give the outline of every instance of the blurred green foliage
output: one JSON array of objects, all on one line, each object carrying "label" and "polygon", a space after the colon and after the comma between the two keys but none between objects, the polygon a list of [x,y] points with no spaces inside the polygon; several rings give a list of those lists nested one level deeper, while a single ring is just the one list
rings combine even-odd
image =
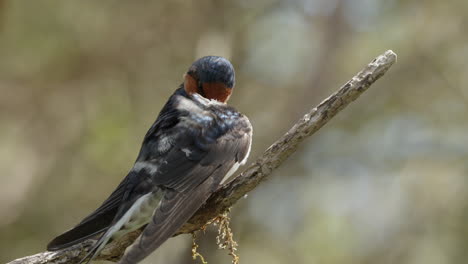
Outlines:
[{"label": "blurred green foliage", "polygon": [[[371,59],[387,49],[393,49],[399,56],[397,65],[368,92],[309,140],[274,176],[237,204],[232,212],[233,226],[242,263],[310,263],[333,264],[391,263],[412,264],[464,263],[468,257],[467,136],[468,84],[468,1],[365,0],[213,1],[50,1],[1,0],[0,5],[0,253],[0,262],[43,251],[51,238],[74,225],[99,205],[123,178],[135,159],[143,136],[193,60],[204,55],[221,55],[230,58],[237,70],[237,83],[231,104],[250,117],[254,127],[253,159],[298,119],[306,111],[335,90]],[[144,263],[190,263],[190,238],[181,236],[169,241]],[[216,249],[215,232],[210,230],[200,239],[201,251],[210,263],[230,263],[228,254]]]}]

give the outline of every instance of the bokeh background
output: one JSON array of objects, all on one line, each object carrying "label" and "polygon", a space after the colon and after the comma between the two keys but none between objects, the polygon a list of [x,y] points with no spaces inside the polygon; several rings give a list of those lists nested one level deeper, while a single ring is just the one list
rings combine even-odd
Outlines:
[{"label": "bokeh background", "polygon": [[[206,55],[221,55],[231,59],[237,70],[237,85],[230,103],[250,117],[254,127],[254,141],[251,161],[288,129],[306,111],[328,96],[377,55],[390,48],[398,54],[398,63],[363,96],[307,141],[275,174],[232,209],[233,227],[242,263],[295,263],[346,264],[385,263],[416,264],[465,263],[468,256],[468,87],[468,1],[408,0],[290,0],[188,1],[176,0],[154,1],[51,1],[1,0],[0,8],[0,263],[42,251],[51,238],[76,224],[102,202],[131,168],[143,137],[168,97],[181,82],[183,73],[196,58]],[[180,236],[170,240],[143,263],[195,263],[190,256],[191,237]],[[227,252],[217,249],[214,230],[209,230],[199,241],[201,252],[210,263],[231,263]]]}]

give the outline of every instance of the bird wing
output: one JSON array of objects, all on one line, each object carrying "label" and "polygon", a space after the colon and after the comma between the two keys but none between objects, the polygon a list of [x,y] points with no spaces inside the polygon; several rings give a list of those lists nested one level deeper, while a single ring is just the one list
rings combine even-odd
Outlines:
[{"label": "bird wing", "polygon": [[140,261],[156,249],[176,232],[204,203],[218,186],[228,172],[235,164],[243,161],[250,149],[251,137],[250,127],[246,127],[246,130],[234,131],[225,134],[210,144],[205,145],[194,142],[189,146],[181,146],[173,148],[167,157],[167,162],[161,168],[154,181],[168,189],[163,198],[153,217],[140,236],[127,251],[119,263],[124,264],[132,264]]}]

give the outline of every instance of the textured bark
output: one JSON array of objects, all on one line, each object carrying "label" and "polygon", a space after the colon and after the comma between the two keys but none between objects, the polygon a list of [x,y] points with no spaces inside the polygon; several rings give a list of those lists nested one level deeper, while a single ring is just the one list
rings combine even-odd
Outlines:
[{"label": "textured bark", "polygon": [[[317,131],[346,106],[357,98],[364,92],[378,79],[385,74],[390,67],[396,62],[396,54],[389,50],[375,59],[333,94],[307,113],[284,135],[272,145],[252,164],[233,180],[214,193],[203,207],[192,217],[190,221],[181,228],[176,235],[191,232],[198,230],[214,218],[232,206],[242,197],[271,175],[272,171],[281,165],[298,147],[305,139]],[[82,259],[93,244],[93,240],[88,240],[79,244],[66,249],[54,252],[44,252],[12,261],[7,264],[58,263],[77,263]],[[139,235],[140,231],[135,231],[108,245],[101,253],[97,259],[103,260],[116,261],[122,256],[125,250]]]}]

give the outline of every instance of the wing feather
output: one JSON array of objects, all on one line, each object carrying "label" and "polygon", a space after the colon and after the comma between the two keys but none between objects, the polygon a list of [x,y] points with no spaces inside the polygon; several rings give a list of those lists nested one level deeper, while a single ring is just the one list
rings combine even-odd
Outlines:
[{"label": "wing feather", "polygon": [[[221,165],[225,165],[229,170],[236,162],[239,163],[245,159],[249,152],[251,143],[251,127],[247,118],[243,117],[237,122],[236,130],[221,131],[215,139],[206,139],[206,135],[193,134],[189,137],[191,130],[180,134],[185,137],[175,140],[172,148],[161,158],[157,159],[160,163],[159,170],[153,177],[154,183],[181,192],[188,190],[197,186],[206,180],[213,173],[213,169]],[[208,130],[202,132],[215,134]]]}]

